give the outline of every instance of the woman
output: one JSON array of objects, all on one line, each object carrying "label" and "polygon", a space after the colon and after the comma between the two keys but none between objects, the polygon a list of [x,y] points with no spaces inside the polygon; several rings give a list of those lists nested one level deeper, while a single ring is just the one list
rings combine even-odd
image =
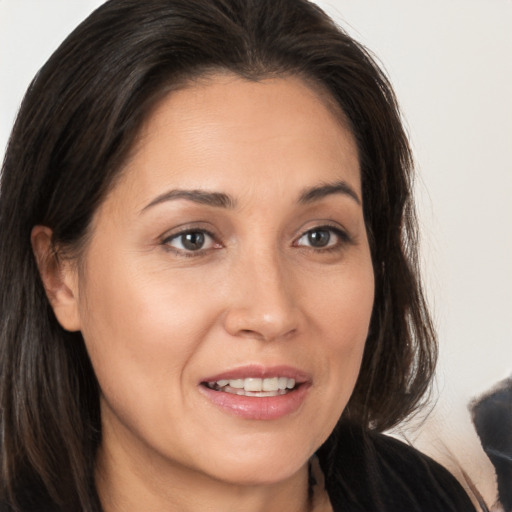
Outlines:
[{"label": "woman", "polygon": [[2,304],[1,309],[2,496],[5,510],[105,510],[268,510],[472,510],[471,502],[452,476],[427,457],[381,433],[414,412],[428,389],[436,356],[435,336],[424,304],[417,271],[414,214],[411,199],[411,156],[391,87],[364,49],[333,24],[318,7],[301,0],[111,0],[86,19],[59,48],[31,84],[12,133],[3,168],[0,207]]}]

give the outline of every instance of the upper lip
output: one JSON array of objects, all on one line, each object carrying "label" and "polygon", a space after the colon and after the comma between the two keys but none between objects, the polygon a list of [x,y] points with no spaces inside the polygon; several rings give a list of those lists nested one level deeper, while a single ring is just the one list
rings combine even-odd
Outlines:
[{"label": "upper lip", "polygon": [[286,365],[273,366],[253,365],[247,365],[228,370],[221,373],[210,376],[201,380],[201,382],[213,382],[221,380],[229,380],[251,378],[261,378],[284,377],[295,380],[298,384],[307,382],[311,380],[311,377],[305,372],[294,367]]}]

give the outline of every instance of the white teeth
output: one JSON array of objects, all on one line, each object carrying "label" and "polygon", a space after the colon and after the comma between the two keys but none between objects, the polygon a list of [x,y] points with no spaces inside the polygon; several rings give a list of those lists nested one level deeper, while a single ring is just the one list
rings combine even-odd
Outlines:
[{"label": "white teeth", "polygon": [[276,391],[279,389],[278,384],[278,379],[279,378],[275,377],[273,378],[269,378],[263,379],[262,386],[262,391]]},{"label": "white teeth", "polygon": [[262,391],[262,388],[263,382],[261,378],[246,378],[244,384],[244,390],[247,391],[257,392]]},{"label": "white teeth", "polygon": [[278,389],[283,390],[285,390],[287,386],[287,381],[289,380],[285,377],[279,377],[278,380]]},{"label": "white teeth", "polygon": [[242,395],[247,393],[251,396],[276,396],[294,388],[295,386],[295,379],[284,377],[272,377],[270,378],[262,378],[229,379],[223,379],[213,382],[208,383],[210,388]]},{"label": "white teeth", "polygon": [[[240,389],[244,388],[244,379],[235,379],[233,380],[229,380],[228,382],[230,387]],[[221,382],[225,382],[223,379],[222,381],[218,381]]]}]

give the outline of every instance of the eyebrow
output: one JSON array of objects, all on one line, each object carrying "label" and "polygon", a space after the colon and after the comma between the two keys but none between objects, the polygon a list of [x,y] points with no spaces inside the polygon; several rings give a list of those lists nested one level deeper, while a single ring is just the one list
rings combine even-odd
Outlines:
[{"label": "eyebrow", "polygon": [[[148,209],[162,203],[174,200],[185,199],[197,203],[219,208],[234,209],[236,206],[236,200],[226,193],[200,190],[195,190],[173,189],[159,195],[143,208],[140,213],[144,212]],[[308,204],[324,198],[330,195],[339,194],[345,195],[353,199],[359,206],[361,203],[359,197],[352,187],[344,181],[340,181],[329,184],[324,184],[303,190],[299,197],[299,204]]]},{"label": "eyebrow", "polygon": [[184,199],[201,204],[221,208],[227,208],[231,209],[235,207],[236,203],[234,199],[225,193],[199,190],[192,190],[174,189],[161,194],[154,199],[141,210],[141,213],[154,206],[164,202],[181,199]]},{"label": "eyebrow", "polygon": [[330,195],[337,194],[345,195],[351,198],[359,205],[361,205],[361,201],[358,195],[352,187],[346,181],[338,181],[333,183],[329,183],[305,189],[300,195],[299,199],[299,203],[304,204],[310,203],[324,198]]}]

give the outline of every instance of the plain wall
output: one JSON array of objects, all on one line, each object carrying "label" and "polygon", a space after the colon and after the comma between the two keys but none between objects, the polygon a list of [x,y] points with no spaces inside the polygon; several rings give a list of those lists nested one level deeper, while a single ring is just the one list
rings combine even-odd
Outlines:
[{"label": "plain wall", "polygon": [[[437,403],[428,419],[404,427],[406,437],[459,474],[459,465],[464,468],[490,503],[495,491],[493,473],[473,431],[467,408],[469,401],[512,372],[512,2],[508,0],[337,0],[323,1],[319,4],[358,40],[369,47],[381,62],[395,87],[416,157],[419,174],[417,182],[418,201],[423,237],[422,252],[428,296],[438,328],[441,348],[437,384]],[[95,0],[0,0],[0,149],[2,153],[22,95],[33,75],[74,26],[102,1]]]}]

